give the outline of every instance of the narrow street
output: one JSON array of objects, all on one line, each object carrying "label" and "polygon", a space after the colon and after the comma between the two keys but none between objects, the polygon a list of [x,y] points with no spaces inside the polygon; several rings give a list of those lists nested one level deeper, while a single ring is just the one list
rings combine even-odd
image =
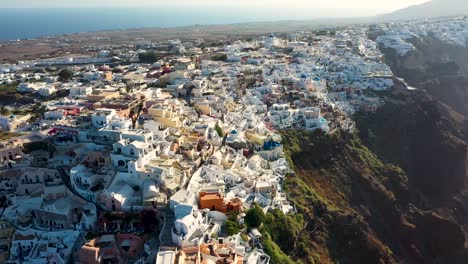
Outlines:
[{"label": "narrow street", "polygon": [[175,216],[173,212],[169,209],[165,209],[161,210],[161,212],[162,217],[163,215],[164,221],[160,235],[160,246],[171,246],[173,245],[172,240],[172,229],[174,226]]},{"label": "narrow street", "polygon": [[69,174],[66,169],[69,169],[66,167],[61,167],[57,169],[59,173],[62,178],[63,182],[68,189],[69,190],[75,195],[86,201],[87,201],[96,205],[97,210],[100,211],[98,210],[108,211],[99,204],[94,201],[90,201],[82,196],[72,188],[71,181]]}]

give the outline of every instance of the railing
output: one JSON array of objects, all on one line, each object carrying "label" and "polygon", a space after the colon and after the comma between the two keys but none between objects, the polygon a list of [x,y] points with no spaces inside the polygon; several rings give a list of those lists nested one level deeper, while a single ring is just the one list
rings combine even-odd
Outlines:
[{"label": "railing", "polygon": [[78,182],[75,178],[74,181],[75,186],[76,186],[80,189],[84,191],[90,190],[88,189],[92,187],[91,186],[90,184],[85,184]]},{"label": "railing", "polygon": [[63,141],[59,140],[54,140],[53,143],[54,145],[59,146],[66,146],[73,145],[78,143],[77,141],[73,139],[74,140],[67,140]]}]

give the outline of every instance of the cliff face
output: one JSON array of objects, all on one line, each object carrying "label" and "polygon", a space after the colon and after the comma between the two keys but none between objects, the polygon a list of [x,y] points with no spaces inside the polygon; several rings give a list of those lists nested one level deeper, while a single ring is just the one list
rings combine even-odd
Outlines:
[{"label": "cliff face", "polygon": [[432,263],[437,259],[443,263],[467,263],[468,259],[465,237],[462,226],[458,222],[467,222],[463,212],[459,212],[459,219],[454,219],[454,215],[446,212],[454,209],[448,206],[441,208],[427,204],[421,205],[420,199],[427,197],[423,194],[415,195],[420,190],[413,186],[413,177],[406,174],[401,168],[384,162],[368,148],[364,144],[357,135],[344,133],[327,136],[316,133],[293,131],[283,131],[285,151],[297,174],[288,176],[285,186],[291,199],[307,224],[301,238],[314,254],[313,258],[299,254],[297,249],[291,250],[288,255],[293,259],[299,259],[306,263]]},{"label": "cliff face", "polygon": [[386,63],[390,66],[395,75],[405,79],[409,85],[418,88],[428,91],[428,93],[466,117],[468,116],[468,48],[458,46],[445,43],[438,39],[430,37],[426,37],[422,39],[412,39],[412,43],[417,49],[402,57],[397,55],[395,51],[391,49],[381,49],[385,55]]},{"label": "cliff face", "polygon": [[442,202],[451,199],[454,193],[458,193],[465,188],[467,151],[467,120],[453,111],[447,106],[422,92],[412,92],[412,100],[397,100],[387,97],[387,103],[374,114],[369,115],[363,114],[357,116],[356,120],[360,131],[360,135],[369,146],[385,160],[402,167],[410,177],[410,185],[427,196],[431,200]]},{"label": "cliff face", "polygon": [[[468,250],[465,246],[468,224],[467,149],[468,120],[424,91],[409,91],[403,83],[395,80],[396,86],[394,90],[378,94],[387,102],[374,114],[358,113],[355,118],[360,132],[356,134],[342,133],[331,135],[301,131],[283,131],[285,152],[296,173],[288,177],[285,184],[290,198],[308,225],[301,237],[315,255],[313,259],[318,263],[430,263],[468,263]],[[300,259],[306,263],[314,263],[306,256],[299,254],[297,249],[289,252],[291,259]]]},{"label": "cliff face", "polygon": [[[394,90],[384,95],[385,105],[374,114],[357,114],[356,119],[359,130],[359,134],[367,146],[375,152],[379,157],[404,169],[408,178],[409,199],[414,211],[410,221],[416,228],[411,239],[415,242],[416,248],[415,254],[426,263],[430,263],[432,259],[441,259],[448,262],[441,263],[458,263],[462,259],[466,258],[466,251],[461,249],[468,230],[468,189],[467,185],[468,169],[467,160],[468,120],[447,105],[439,101],[424,91],[408,91],[405,85],[397,81]],[[430,231],[435,225],[443,231],[440,235]],[[434,256],[435,252],[444,256]]]},{"label": "cliff face", "polygon": [[359,132],[352,134],[342,132],[331,135],[301,131],[282,131],[285,154],[295,173],[287,177],[284,184],[289,199],[293,201],[305,224],[303,229],[285,253],[293,260],[299,260],[305,263],[468,263],[468,199],[467,172],[468,122],[466,118],[468,86],[464,85],[468,70],[468,49],[449,46],[435,39],[425,41],[414,40],[417,50],[404,57],[398,57],[390,50],[385,51],[387,62],[397,76],[405,78],[410,85],[421,89],[415,91],[407,89],[405,84],[395,78],[395,90],[377,93],[386,103],[374,113],[358,113],[355,117]]}]

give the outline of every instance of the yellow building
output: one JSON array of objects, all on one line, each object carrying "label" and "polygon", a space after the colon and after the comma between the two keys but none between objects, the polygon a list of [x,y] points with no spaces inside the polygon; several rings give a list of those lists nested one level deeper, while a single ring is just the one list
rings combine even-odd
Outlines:
[{"label": "yellow building", "polygon": [[206,115],[210,116],[212,112],[212,109],[209,103],[207,102],[200,102],[195,105],[195,108],[203,114]]},{"label": "yellow building", "polygon": [[165,109],[161,107],[156,107],[158,108],[150,108],[148,111],[149,115],[153,117],[156,121],[162,124],[165,128],[169,127],[173,128],[177,128],[181,127],[181,121],[179,116],[175,113],[169,110]]},{"label": "yellow building", "polygon": [[112,99],[117,98],[121,95],[120,94],[118,91],[107,91],[103,92],[95,93],[92,94],[87,96],[88,101],[93,102],[97,102],[103,100],[108,100]]},{"label": "yellow building", "polygon": [[263,146],[265,142],[268,138],[267,136],[260,135],[254,132],[250,131],[246,131],[246,137],[252,142],[261,146]]}]

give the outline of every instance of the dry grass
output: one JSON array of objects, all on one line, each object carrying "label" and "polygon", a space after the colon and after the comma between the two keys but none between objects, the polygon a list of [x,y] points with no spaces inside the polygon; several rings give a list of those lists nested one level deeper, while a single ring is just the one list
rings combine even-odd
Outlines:
[{"label": "dry grass", "polygon": [[24,134],[21,133],[12,132],[4,131],[0,131],[0,141],[4,141],[21,136]]}]

